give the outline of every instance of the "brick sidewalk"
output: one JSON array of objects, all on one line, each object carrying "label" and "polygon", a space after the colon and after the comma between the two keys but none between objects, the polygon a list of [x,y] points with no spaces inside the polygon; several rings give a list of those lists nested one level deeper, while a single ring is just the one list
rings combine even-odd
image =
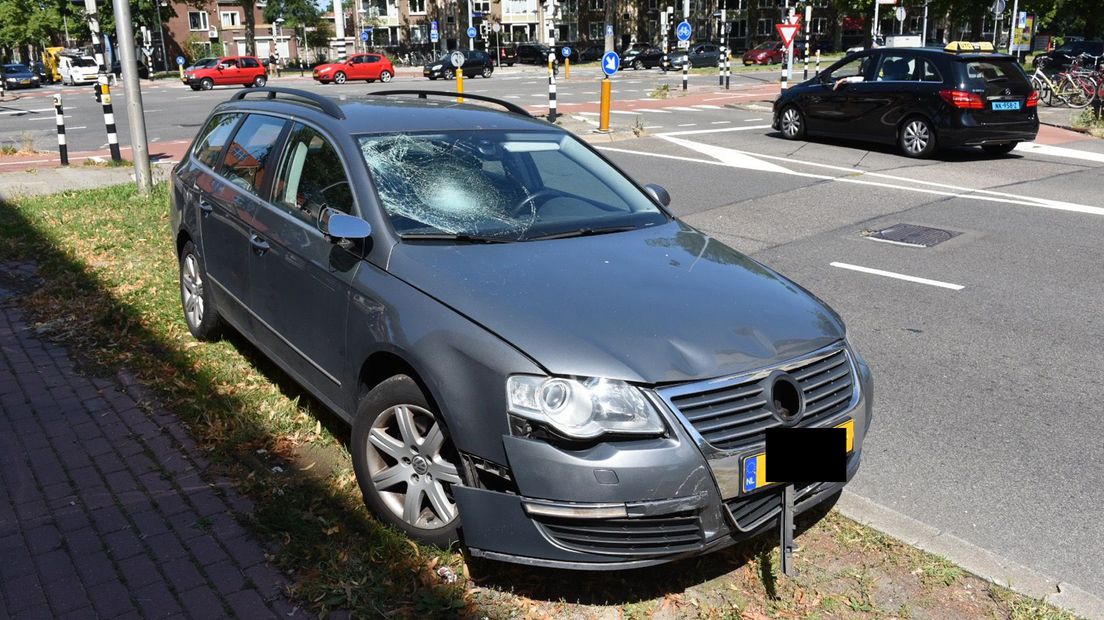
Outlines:
[{"label": "brick sidewalk", "polygon": [[[39,338],[13,302],[18,292],[8,283],[0,280],[0,585],[0,618],[81,618],[182,617],[199,618],[299,616],[282,592],[289,580],[266,563],[263,549],[231,515],[250,513],[251,503],[234,492],[225,481],[211,486],[199,476],[207,465],[178,419],[164,412],[146,413],[137,403],[148,399],[143,389],[121,373],[119,380],[94,379],[79,374],[64,348]],[[19,269],[27,277],[34,270],[25,265]]]}]

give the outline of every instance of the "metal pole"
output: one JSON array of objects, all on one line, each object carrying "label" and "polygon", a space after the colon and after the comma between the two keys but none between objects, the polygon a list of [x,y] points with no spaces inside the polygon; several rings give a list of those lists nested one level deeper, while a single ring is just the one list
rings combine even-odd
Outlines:
[{"label": "metal pole", "polygon": [[[67,150],[67,146],[62,103],[62,99],[60,95],[53,95],[54,100],[56,123],[57,135],[61,165],[65,166],[69,165]],[[3,90],[0,90],[1,95]]]},{"label": "metal pole", "polygon": [[812,6],[807,4],[805,12],[805,38],[804,61],[803,80],[808,80],[809,61],[810,49],[810,40],[812,17]]},{"label": "metal pole", "polygon": [[[554,72],[549,72],[549,106],[548,121],[555,124],[557,117],[556,83]],[[549,54],[549,64],[551,65],[554,52]]]},{"label": "metal pole", "polygon": [[107,69],[104,58],[104,49],[98,19],[98,15],[95,0],[85,0],[85,8],[94,48],[95,57],[99,71],[97,82],[103,111],[105,127],[111,156],[114,162],[120,162],[121,160],[108,80]]},{"label": "metal pole", "polygon": [[1016,25],[1018,21],[1018,0],[1014,0],[1013,4],[1013,8],[1010,20],[1008,46],[1008,52],[1011,56],[1012,52],[1013,38]]},{"label": "metal pole", "polygon": [[872,48],[877,42],[879,26],[878,19],[879,21],[879,11],[880,5],[877,0],[875,0],[874,11],[874,17],[871,31],[872,35]]},{"label": "metal pole", "polygon": [[[473,11],[472,0],[468,0],[467,5],[467,10],[468,24],[469,30],[473,25]],[[474,50],[474,38],[469,37],[469,51]]]},{"label": "metal pole", "polygon": [[925,1],[924,7],[923,20],[922,32],[921,37],[921,47],[926,47],[926,39],[928,27],[928,8],[929,2]]},{"label": "metal pole", "polygon": [[152,180],[142,98],[139,83],[129,0],[113,0],[113,4],[119,48],[122,76],[125,82],[125,94],[131,131],[132,153],[139,193],[146,197],[152,190]]}]

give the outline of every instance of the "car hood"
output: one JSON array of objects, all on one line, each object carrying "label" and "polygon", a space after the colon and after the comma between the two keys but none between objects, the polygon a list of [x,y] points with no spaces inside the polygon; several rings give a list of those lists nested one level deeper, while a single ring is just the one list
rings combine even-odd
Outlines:
[{"label": "car hood", "polygon": [[464,244],[402,243],[394,247],[388,271],[505,339],[553,374],[605,377],[650,384],[709,378],[768,366],[841,340],[845,329],[838,315],[810,293],[766,267],[678,221],[657,227],[597,236],[501,244]]}]

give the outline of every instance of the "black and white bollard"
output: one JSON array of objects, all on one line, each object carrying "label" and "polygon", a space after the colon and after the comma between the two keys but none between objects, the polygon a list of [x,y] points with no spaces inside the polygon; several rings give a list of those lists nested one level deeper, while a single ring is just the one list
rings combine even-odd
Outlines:
[{"label": "black and white bollard", "polygon": [[725,66],[724,87],[726,90],[730,89],[731,61],[731,54],[729,49],[725,47]]},{"label": "black and white bollard", "polygon": [[688,59],[683,65],[682,82],[682,89],[684,92],[688,90],[688,69],[690,64]]},{"label": "black and white bollard", "polygon": [[557,110],[556,87],[555,74],[550,72],[549,79],[549,90],[548,94],[549,98],[548,107],[549,105],[548,121],[554,123],[557,121]]},{"label": "black and white bollard", "polygon": [[780,86],[781,90],[786,90],[788,86],[788,77],[789,79],[788,68],[787,55],[784,51],[782,57],[781,69]]},{"label": "black and white bollard", "polygon": [[53,95],[54,103],[57,135],[61,165],[67,166],[69,164],[67,150],[67,144],[61,95]]},{"label": "black and white bollard", "polygon": [[814,75],[819,77],[820,69],[820,50],[818,49],[815,56],[815,71]]},{"label": "black and white bollard", "polygon": [[718,58],[718,86],[723,88],[724,82],[724,65],[726,53],[723,45],[720,49],[720,54]]},{"label": "black and white bollard", "polygon": [[101,99],[108,144],[113,162],[121,162],[121,157],[113,108],[110,90],[105,76],[101,74],[101,79],[99,86],[101,89]]}]

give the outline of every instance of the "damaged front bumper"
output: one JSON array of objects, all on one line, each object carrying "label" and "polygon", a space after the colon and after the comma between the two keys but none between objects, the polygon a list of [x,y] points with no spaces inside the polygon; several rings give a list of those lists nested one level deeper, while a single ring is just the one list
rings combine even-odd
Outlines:
[{"label": "damaged front bumper", "polygon": [[[470,487],[453,487],[453,494],[462,515],[464,540],[473,556],[537,566],[591,570],[613,570],[643,567],[707,553],[753,537],[776,525],[782,510],[782,484],[742,493],[724,478],[732,462],[761,449],[761,444],[747,444],[737,450],[721,451],[702,445],[701,438],[668,404],[663,405],[672,431],[666,438],[602,443],[574,451],[539,440],[512,436],[503,437],[514,489],[506,492]],[[845,410],[816,422],[815,426],[835,426],[843,420],[855,421],[854,447],[847,459],[846,480],[853,478],[860,464],[862,441],[870,422],[872,393],[869,370],[858,356],[851,359],[858,385],[856,395]],[[798,484],[795,489],[795,513],[805,512],[837,494],[847,482]]]}]

